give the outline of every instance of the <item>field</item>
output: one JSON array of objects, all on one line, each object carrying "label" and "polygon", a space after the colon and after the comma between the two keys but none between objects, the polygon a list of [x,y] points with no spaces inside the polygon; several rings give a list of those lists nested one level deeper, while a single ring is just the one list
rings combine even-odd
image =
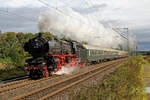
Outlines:
[{"label": "field", "polygon": [[147,96],[145,88],[144,80],[143,77],[144,69],[143,65],[148,64],[146,60],[142,59],[144,58],[140,56],[141,57],[137,56],[139,57],[133,57],[131,58],[121,66],[111,75],[101,82],[98,82],[98,85],[91,87],[84,87],[80,92],[76,94],[77,93],[72,93],[70,94],[74,96],[69,97],[73,100],[147,100]]}]

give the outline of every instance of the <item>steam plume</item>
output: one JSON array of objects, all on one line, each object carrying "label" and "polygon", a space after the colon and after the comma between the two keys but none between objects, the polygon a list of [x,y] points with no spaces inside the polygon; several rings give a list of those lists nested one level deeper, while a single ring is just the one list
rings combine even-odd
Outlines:
[{"label": "steam plume", "polygon": [[120,44],[123,48],[127,47],[127,40],[125,40],[117,33],[111,29],[107,28],[104,27],[98,20],[94,19],[91,17],[84,16],[81,14],[72,10],[71,8],[66,8],[64,7],[63,9],[62,7],[60,12],[57,10],[51,8],[48,10],[44,12],[43,11],[39,17],[39,30],[43,32],[48,32],[48,31],[56,33],[60,33],[64,35],[80,42],[83,41],[88,43],[89,44],[93,45],[97,45],[101,47],[112,48],[118,48]]}]

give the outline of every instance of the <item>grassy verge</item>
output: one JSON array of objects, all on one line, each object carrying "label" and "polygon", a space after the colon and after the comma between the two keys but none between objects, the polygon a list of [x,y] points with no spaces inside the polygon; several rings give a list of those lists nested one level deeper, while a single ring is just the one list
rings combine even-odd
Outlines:
[{"label": "grassy verge", "polygon": [[74,94],[74,92],[70,98],[73,100],[147,100],[147,96],[145,91],[145,87],[143,77],[143,70],[144,72],[143,65],[144,61],[142,57],[133,57],[131,58],[117,69],[117,71],[113,73],[113,74],[103,81],[98,83],[98,85],[93,87],[86,87],[82,89],[81,90],[78,94]]},{"label": "grassy verge", "polygon": [[0,81],[6,80],[18,77],[25,76],[27,72],[24,70],[24,67],[20,67],[16,66],[14,62],[9,58],[5,59],[0,59]]},{"label": "grassy verge", "polygon": [[8,59],[0,59],[0,70],[5,70],[14,69],[15,67],[13,64],[13,63],[10,58],[6,58]]},{"label": "grassy verge", "polygon": [[148,62],[146,63],[150,64],[150,56],[143,56],[143,58]]},{"label": "grassy verge", "polygon": [[0,81],[6,80],[18,77],[24,76],[28,73],[21,67],[17,67],[19,68],[16,68],[8,70],[0,70]]},{"label": "grassy verge", "polygon": [[10,63],[12,62],[10,58],[5,59],[1,59],[0,57],[0,63],[7,63],[5,62]]}]

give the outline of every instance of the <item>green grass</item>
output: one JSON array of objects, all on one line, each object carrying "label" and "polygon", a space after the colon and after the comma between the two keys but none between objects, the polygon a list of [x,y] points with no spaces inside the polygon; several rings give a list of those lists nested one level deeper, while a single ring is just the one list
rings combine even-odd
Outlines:
[{"label": "green grass", "polygon": [[78,94],[72,93],[70,99],[73,100],[147,100],[147,96],[145,90],[145,86],[143,78],[143,71],[144,73],[143,65],[145,62],[142,57],[133,57],[131,58],[117,69],[117,71],[116,71],[106,79],[101,82],[98,82],[98,85],[93,87],[86,87],[82,89],[81,90]]},{"label": "green grass", "polygon": [[8,59],[0,59],[0,70],[7,70],[5,71],[12,69],[16,68],[16,67],[11,60],[12,59],[6,58]]},{"label": "green grass", "polygon": [[0,63],[12,63],[12,62],[11,58],[4,59],[0,58]]},{"label": "green grass", "polygon": [[11,60],[12,59],[7,58],[9,59],[0,59],[0,81],[14,78],[22,76],[25,76],[27,72],[24,70],[24,66],[20,67],[16,66]]},{"label": "green grass", "polygon": [[0,70],[0,81],[6,80],[14,78],[23,76],[27,75],[27,72],[22,68],[14,68],[16,69],[11,69],[7,71],[5,70]]}]

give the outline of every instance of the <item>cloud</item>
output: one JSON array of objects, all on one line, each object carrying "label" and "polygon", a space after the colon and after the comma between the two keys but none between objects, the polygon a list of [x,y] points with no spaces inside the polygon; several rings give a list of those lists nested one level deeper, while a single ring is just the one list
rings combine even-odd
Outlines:
[{"label": "cloud", "polygon": [[42,7],[42,5],[39,1],[38,3],[38,0],[10,0],[12,1],[8,0],[0,0],[1,5],[0,6],[1,7],[6,7],[4,8],[9,7],[14,8],[27,7],[33,8],[36,7]]},{"label": "cloud", "polygon": [[149,51],[150,49],[150,44],[149,46],[150,42],[138,42],[138,50],[139,50],[143,51],[141,50],[145,51]]},{"label": "cloud", "polygon": [[26,7],[18,9],[16,8],[9,8],[11,9],[7,11],[9,12],[3,12],[7,10],[4,8],[0,8],[3,11],[0,11],[0,17],[1,21],[0,26],[0,30],[2,30],[4,32],[8,31],[21,32],[19,31],[28,32],[37,32],[38,30],[38,17],[40,13],[40,12],[45,10],[45,8],[41,9],[42,8],[24,8]]},{"label": "cloud", "polygon": [[83,14],[87,14],[96,12],[108,6],[105,4],[97,4],[95,5],[90,6],[92,7],[84,8],[73,8],[74,10]]},{"label": "cloud", "polygon": [[136,35],[137,40],[139,41],[137,42],[150,42],[150,29],[148,28],[143,28],[145,29],[140,29],[132,30]]}]

